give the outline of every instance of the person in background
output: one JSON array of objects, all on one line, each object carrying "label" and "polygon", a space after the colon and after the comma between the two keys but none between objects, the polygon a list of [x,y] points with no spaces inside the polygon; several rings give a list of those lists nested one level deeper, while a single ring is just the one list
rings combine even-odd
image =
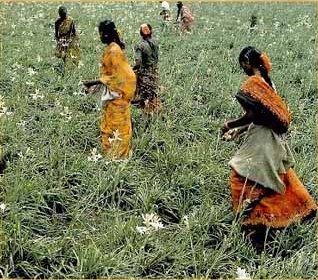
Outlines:
[{"label": "person in background", "polygon": [[181,21],[181,25],[180,29],[182,33],[190,33],[192,25],[193,25],[194,21],[194,17],[190,10],[187,6],[183,5],[182,1],[178,1],[177,4],[178,11],[177,16],[176,22],[177,22]]},{"label": "person in background", "polygon": [[107,45],[102,56],[100,74],[100,79],[96,81],[88,81],[83,84],[89,89],[97,85],[104,85],[107,93],[102,95],[104,104],[103,109],[104,111],[100,127],[101,132],[102,144],[105,154],[112,159],[127,159],[130,153],[132,133],[131,112],[131,101],[134,97],[136,86],[136,76],[128,61],[127,57],[123,51],[125,45],[120,39],[114,21],[106,20],[100,23],[99,28],[99,32],[102,43]]},{"label": "person in background", "polygon": [[80,58],[79,36],[78,36],[73,18],[68,15],[66,7],[62,6],[58,9],[59,17],[55,23],[55,39],[57,43],[55,54],[58,57],[63,59],[64,65],[67,67],[73,64],[77,66],[79,62]]},{"label": "person in background", "polygon": [[241,118],[226,122],[221,130],[223,135],[229,134],[232,139],[244,131],[247,131],[245,141],[229,163],[232,168],[230,183],[234,210],[240,218],[245,228],[251,231],[252,242],[257,246],[263,247],[266,229],[287,227],[291,224],[316,215],[317,207],[313,199],[299,179],[293,169],[294,160],[290,150],[284,138],[284,134],[288,131],[291,119],[288,108],[277,92],[273,82],[269,75],[271,68],[270,58],[264,53],[250,46],[243,49],[239,56],[239,64],[248,76],[247,80],[243,83],[236,96],[245,113]]},{"label": "person in background", "polygon": [[252,33],[257,27],[257,16],[254,14],[252,14],[250,20],[249,32]]},{"label": "person in background", "polygon": [[166,10],[169,11],[170,10],[170,6],[168,2],[166,1],[159,1],[160,4],[161,2],[161,6],[162,10]]},{"label": "person in background", "polygon": [[158,83],[159,79],[158,71],[159,49],[158,43],[152,38],[152,27],[148,24],[142,24],[140,27],[140,34],[142,38],[140,42],[135,48],[135,64],[134,69],[137,74],[137,90],[136,99],[139,105],[147,116],[153,116],[161,111],[161,104],[159,96],[159,87]]},{"label": "person in background", "polygon": [[166,31],[168,27],[170,22],[171,22],[172,18],[171,19],[170,8],[169,3],[166,1],[160,1],[161,5],[161,9],[160,15],[162,20],[161,27],[161,31]]}]

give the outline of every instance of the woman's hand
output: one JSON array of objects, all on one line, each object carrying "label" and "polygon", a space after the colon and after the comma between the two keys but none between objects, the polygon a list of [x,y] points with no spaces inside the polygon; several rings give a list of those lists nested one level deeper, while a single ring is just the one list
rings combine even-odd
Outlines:
[{"label": "woman's hand", "polygon": [[230,130],[230,129],[227,122],[225,122],[225,123],[221,129],[221,136],[222,136]]},{"label": "woman's hand", "polygon": [[91,86],[89,87],[85,87],[84,92],[86,93],[84,94],[88,94],[87,95],[92,93],[92,92],[95,87],[96,86]]},{"label": "woman's hand", "polygon": [[222,135],[222,140],[226,141],[230,141],[235,139],[239,136],[241,132],[240,129],[236,128],[235,129],[231,129]]},{"label": "woman's hand", "polygon": [[88,88],[90,87],[101,83],[99,80],[94,80],[92,81],[83,81],[83,85]]},{"label": "woman's hand", "polygon": [[133,68],[134,73],[135,72],[139,72],[138,71],[140,68],[140,64],[136,64]]},{"label": "woman's hand", "polygon": [[85,93],[88,94],[92,93],[96,85],[100,84],[101,82],[98,80],[94,80],[92,81],[83,81],[83,85],[85,86]]}]

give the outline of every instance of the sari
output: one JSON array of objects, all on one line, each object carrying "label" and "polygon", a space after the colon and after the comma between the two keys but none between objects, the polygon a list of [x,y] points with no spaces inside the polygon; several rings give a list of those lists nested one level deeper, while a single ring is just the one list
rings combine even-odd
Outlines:
[{"label": "sari", "polygon": [[161,103],[159,96],[159,84],[158,63],[159,45],[152,39],[143,40],[136,46],[135,51],[136,61],[140,62],[140,69],[136,70],[137,78],[137,82],[136,99],[141,107],[145,115],[150,116],[154,114],[158,113],[162,110]]},{"label": "sari", "polygon": [[169,10],[163,10],[160,12],[161,22],[161,31],[165,31],[167,30],[169,26],[171,21],[172,21],[171,15]]},{"label": "sari", "polygon": [[190,29],[194,22],[194,17],[189,8],[185,6],[182,6],[181,11],[181,30],[182,32],[186,31],[190,31]]},{"label": "sari", "polygon": [[293,169],[294,159],[290,150],[284,138],[284,134],[287,130],[291,119],[287,106],[277,93],[260,77],[255,75],[249,78],[244,82],[236,96],[238,100],[245,110],[247,108],[253,111],[253,121],[249,126],[244,142],[229,163],[232,168],[230,183],[234,211],[241,216],[243,225],[261,225],[275,228],[284,227],[299,221],[318,209],[313,199],[299,179]]},{"label": "sari", "polygon": [[102,57],[100,73],[100,81],[112,91],[118,93],[114,99],[107,101],[104,107],[104,111],[100,127],[103,149],[106,155],[112,159],[124,159],[128,157],[130,152],[132,135],[131,112],[131,101],[134,96],[136,88],[136,77],[134,72],[130,66],[126,57],[119,45],[113,42],[106,47]]},{"label": "sari", "polygon": [[79,37],[75,30],[75,26],[73,18],[68,16],[63,20],[59,19],[55,22],[57,29],[57,44],[55,54],[58,57],[63,59],[66,65],[74,63],[72,64],[78,65],[80,58],[80,54]]}]

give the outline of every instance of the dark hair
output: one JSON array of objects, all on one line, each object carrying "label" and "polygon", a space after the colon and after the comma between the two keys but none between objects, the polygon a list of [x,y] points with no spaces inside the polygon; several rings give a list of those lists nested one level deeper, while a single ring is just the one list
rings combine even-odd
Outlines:
[{"label": "dark hair", "polygon": [[67,8],[64,6],[60,6],[58,10],[58,13],[61,14],[65,14],[66,16],[67,12]]},{"label": "dark hair", "polygon": [[149,24],[147,24],[148,27],[151,33],[146,35],[142,33],[142,29],[140,27],[140,35],[145,39],[153,37],[152,36],[152,26]]},{"label": "dark hair", "polygon": [[158,60],[158,58],[155,49],[156,51],[156,46],[153,41],[152,38],[152,26],[149,24],[147,24],[148,27],[151,33],[147,35],[145,35],[143,34],[141,28],[140,30],[140,34],[143,38],[148,44],[153,51],[153,55],[156,55],[156,60]]},{"label": "dark hair", "polygon": [[[261,75],[268,84],[273,88],[273,85],[271,80],[268,74],[268,72],[264,65],[264,63],[261,57],[262,53],[262,52],[254,47],[250,46],[244,48],[241,52],[239,56],[239,62],[241,67],[243,68],[242,65],[243,62],[247,64],[248,64],[254,68],[257,68],[260,72]],[[248,73],[245,68],[244,70],[248,75],[251,73]]]},{"label": "dark hair", "polygon": [[101,33],[106,35],[107,33],[107,39],[104,41],[108,44],[114,42],[120,46],[122,48],[120,49],[125,49],[125,45],[120,39],[115,25],[114,22],[113,22],[109,20],[105,20],[99,23],[99,30]]}]

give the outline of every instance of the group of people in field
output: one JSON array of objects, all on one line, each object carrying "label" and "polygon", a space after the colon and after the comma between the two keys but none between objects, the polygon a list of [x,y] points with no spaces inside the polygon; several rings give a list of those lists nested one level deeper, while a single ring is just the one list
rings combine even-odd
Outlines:
[{"label": "group of people in field", "polygon": [[[191,29],[192,24],[193,26],[194,20],[194,16],[190,9],[186,6],[180,1],[178,1],[177,4],[177,8],[178,10],[176,19],[176,23],[180,23],[180,31],[183,33],[190,33]],[[170,11],[170,6],[168,2],[166,1],[160,1],[162,10],[160,13],[160,15],[162,19],[162,30],[166,30],[169,25],[172,21],[173,20]]]},{"label": "group of people in field", "polygon": [[[284,137],[289,128],[291,120],[291,115],[286,105],[278,93],[270,75],[272,69],[269,57],[263,52],[254,47],[249,46],[242,49],[238,60],[240,66],[247,76],[236,95],[237,100],[245,114],[238,119],[227,121],[221,129],[221,135],[224,140],[232,140],[244,133],[245,137],[244,141],[229,163],[232,169],[230,180],[230,186],[233,202],[233,207],[246,229],[252,230],[251,235],[258,242],[268,227],[275,228],[285,227],[291,224],[316,215],[317,207],[312,197],[298,178],[293,169],[294,159]],[[161,111],[161,104],[158,92],[158,58],[159,48],[156,42],[152,37],[153,30],[149,24],[141,24],[140,29],[141,41],[135,48],[135,65],[131,67],[125,54],[125,45],[119,36],[114,22],[106,20],[99,24],[99,35],[102,43],[106,45],[101,59],[100,79],[93,81],[84,82],[87,92],[101,92],[103,115],[100,127],[103,147],[106,156],[116,159],[129,157],[132,136],[131,113],[131,102],[139,105],[147,116],[151,116]],[[74,59],[78,51],[76,32],[73,20],[66,14],[66,9],[62,7],[59,11],[61,19],[56,22],[57,37],[67,41],[72,38],[67,50],[64,45],[58,42],[58,49],[64,59]],[[180,13],[186,30],[193,21],[188,16],[188,11],[180,1],[178,18]],[[166,3],[162,3],[164,7],[162,15],[168,16],[169,7]]]}]

